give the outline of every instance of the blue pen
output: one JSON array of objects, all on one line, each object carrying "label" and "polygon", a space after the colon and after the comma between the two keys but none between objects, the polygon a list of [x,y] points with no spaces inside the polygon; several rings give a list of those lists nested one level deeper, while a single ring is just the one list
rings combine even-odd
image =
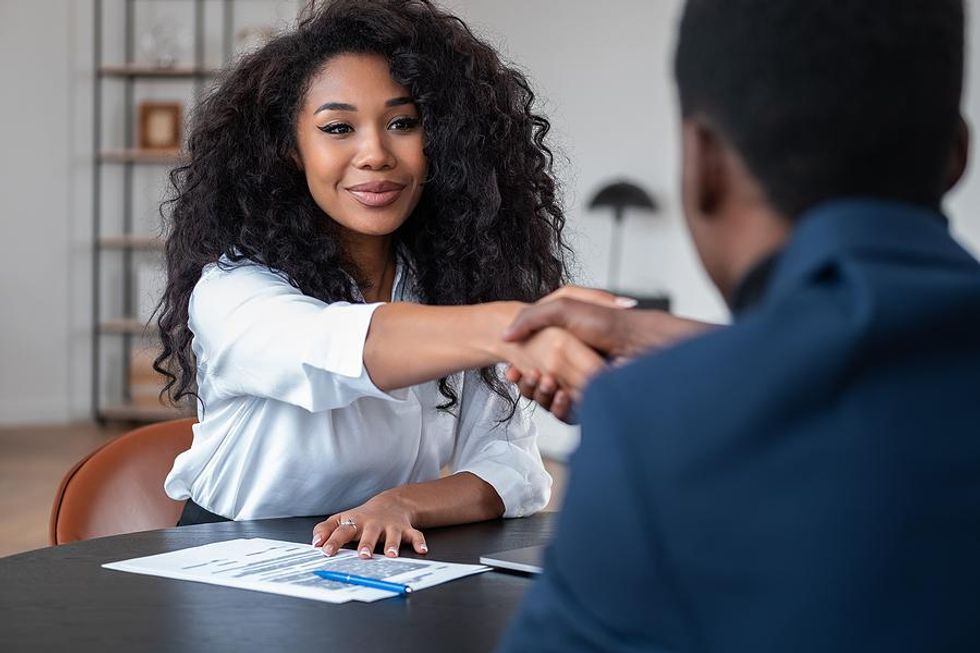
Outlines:
[{"label": "blue pen", "polygon": [[347,584],[356,585],[403,594],[407,594],[412,592],[411,586],[386,581],[378,579],[349,574],[348,573],[322,570],[316,570],[312,572],[319,577],[324,579]]}]

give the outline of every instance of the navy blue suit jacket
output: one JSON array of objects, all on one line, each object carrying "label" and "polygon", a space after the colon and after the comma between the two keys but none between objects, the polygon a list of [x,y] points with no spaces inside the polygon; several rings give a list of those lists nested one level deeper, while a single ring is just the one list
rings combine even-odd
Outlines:
[{"label": "navy blue suit jacket", "polygon": [[901,204],[855,201],[824,205],[803,218],[777,260],[762,299],[730,327],[642,359],[597,379],[588,390],[582,408],[582,445],[572,458],[569,490],[543,576],[534,584],[501,647],[505,651],[662,651],[813,652],[980,651],[980,264],[953,241],[941,215]]}]

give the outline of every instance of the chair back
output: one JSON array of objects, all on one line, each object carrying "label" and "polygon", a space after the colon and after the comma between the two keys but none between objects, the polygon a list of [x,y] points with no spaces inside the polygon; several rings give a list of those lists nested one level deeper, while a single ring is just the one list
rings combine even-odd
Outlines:
[{"label": "chair back", "polygon": [[59,487],[53,504],[49,526],[49,542],[53,545],[111,535],[176,526],[185,502],[172,500],[164,492],[163,483],[177,455],[191,446],[193,417],[151,424],[128,432],[98,448],[79,462],[66,474]]}]

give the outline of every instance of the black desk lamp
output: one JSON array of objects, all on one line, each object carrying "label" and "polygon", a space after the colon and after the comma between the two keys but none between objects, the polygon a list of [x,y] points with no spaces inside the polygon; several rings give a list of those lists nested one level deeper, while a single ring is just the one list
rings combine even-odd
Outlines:
[{"label": "black desk lamp", "polygon": [[600,189],[587,206],[592,209],[609,207],[613,209],[613,216],[614,220],[609,265],[608,288],[613,291],[618,290],[622,251],[622,230],[624,214],[627,208],[643,210],[652,213],[659,212],[659,206],[655,199],[639,186],[626,181],[619,181],[607,185]]}]

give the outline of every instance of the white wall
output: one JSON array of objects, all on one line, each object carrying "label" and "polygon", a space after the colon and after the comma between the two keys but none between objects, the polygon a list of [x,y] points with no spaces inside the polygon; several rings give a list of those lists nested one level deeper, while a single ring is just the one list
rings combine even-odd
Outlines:
[{"label": "white wall", "polygon": [[682,4],[681,0],[616,0],[612,2],[495,0],[446,0],[444,4],[465,18],[474,30],[488,38],[511,61],[528,73],[553,124],[553,142],[565,160],[560,166],[565,185],[570,233],[580,263],[579,281],[594,285],[606,285],[612,222],[609,212],[590,212],[586,206],[599,187],[621,176],[635,181],[661,200],[662,214],[628,213],[625,223],[621,286],[634,291],[666,290],[674,299],[677,312],[707,319],[723,319],[727,312],[702,273],[683,225],[677,195],[677,119],[670,68],[675,26]]},{"label": "white wall", "polygon": [[[0,237],[6,264],[0,287],[0,423],[55,421],[86,417],[89,405],[91,173],[91,0],[0,0],[0,209]],[[707,319],[725,319],[724,306],[704,278],[683,228],[677,196],[677,120],[669,59],[682,0],[444,0],[444,4],[458,13],[529,74],[552,121],[566,193],[570,234],[578,254],[580,282],[605,284],[611,219],[583,208],[600,184],[622,176],[633,179],[658,196],[664,212],[652,219],[640,214],[627,215],[622,281],[627,289],[669,291],[680,314]],[[975,252],[980,251],[980,179],[974,165],[949,202],[955,230]],[[980,71],[980,52],[971,47],[966,114],[980,126],[980,89],[974,71]],[[575,431],[557,428],[545,419],[545,449],[562,452],[575,440]],[[972,24],[970,42],[980,39],[980,25]]]},{"label": "white wall", "polygon": [[73,110],[69,89],[73,83],[68,53],[70,34],[66,3],[57,3],[3,0],[0,4],[0,148],[0,247],[4,263],[0,281],[0,422],[29,421],[57,421],[67,419],[72,391],[70,384],[69,319],[72,302],[69,292],[70,220],[74,213],[69,192],[71,157],[70,117]]}]

